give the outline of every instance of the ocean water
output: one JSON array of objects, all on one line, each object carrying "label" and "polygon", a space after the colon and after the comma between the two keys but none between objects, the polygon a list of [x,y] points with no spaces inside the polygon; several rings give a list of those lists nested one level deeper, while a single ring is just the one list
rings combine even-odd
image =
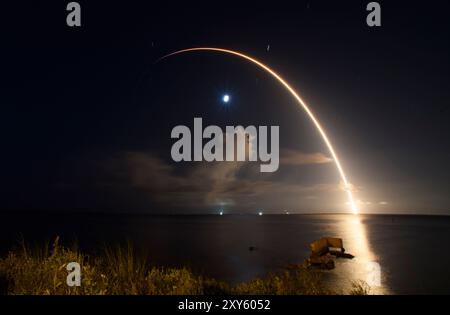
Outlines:
[{"label": "ocean water", "polygon": [[88,215],[84,214],[58,215],[0,215],[0,251],[2,255],[22,237],[30,243],[48,241],[59,235],[63,243],[70,243],[76,239],[81,249],[94,254],[104,247],[130,241],[138,252],[145,254],[153,265],[188,266],[197,272],[234,283],[245,281],[285,268],[288,264],[301,262],[309,256],[309,243],[323,236],[343,237],[345,250],[354,255],[354,259],[338,259],[334,270],[324,272],[324,278],[338,289],[347,289],[353,280],[363,280],[372,284],[372,292],[382,294],[450,294],[450,253],[447,249],[450,238],[450,216],[366,215],[323,214],[319,215],[211,215],[171,216],[129,215]]}]

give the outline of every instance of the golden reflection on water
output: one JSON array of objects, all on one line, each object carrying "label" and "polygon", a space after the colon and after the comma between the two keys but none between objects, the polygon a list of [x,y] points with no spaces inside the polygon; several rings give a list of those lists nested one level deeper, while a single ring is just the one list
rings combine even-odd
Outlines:
[{"label": "golden reflection on water", "polygon": [[336,269],[333,270],[333,275],[338,282],[347,290],[351,287],[351,282],[361,280],[366,282],[370,287],[370,294],[390,294],[389,290],[384,284],[383,267],[372,250],[368,241],[365,226],[360,215],[351,215],[343,217],[343,222],[339,225],[341,229],[340,234],[343,239],[346,252],[356,256],[352,259],[341,258],[336,260]]}]

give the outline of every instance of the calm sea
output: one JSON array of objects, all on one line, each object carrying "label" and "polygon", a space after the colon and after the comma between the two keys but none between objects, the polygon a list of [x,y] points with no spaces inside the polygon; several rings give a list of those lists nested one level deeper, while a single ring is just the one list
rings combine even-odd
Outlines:
[{"label": "calm sea", "polygon": [[[347,288],[351,281],[359,279],[373,283],[373,293],[413,294],[450,293],[450,254],[447,241],[450,241],[450,217],[438,216],[350,215],[272,215],[254,216],[250,215],[160,216],[138,215],[72,215],[68,216],[54,215],[0,215],[0,250],[2,254],[13,246],[22,235],[29,242],[43,242],[59,235],[64,243],[69,244],[76,239],[81,249],[93,254],[99,251],[106,245],[123,244],[129,240],[137,251],[147,255],[152,264],[168,266],[188,266],[197,272],[235,283],[262,276],[272,271],[280,270],[289,264],[302,262],[309,254],[309,243],[323,236],[334,236],[343,238],[346,251],[356,256],[353,260],[339,259],[335,270],[324,272],[325,278],[338,288]],[[376,286],[378,271],[379,266],[380,286]]]}]

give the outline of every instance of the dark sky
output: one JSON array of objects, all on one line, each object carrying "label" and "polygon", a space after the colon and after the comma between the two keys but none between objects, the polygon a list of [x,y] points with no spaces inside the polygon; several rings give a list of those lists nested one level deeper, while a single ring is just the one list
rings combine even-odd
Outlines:
[{"label": "dark sky", "polygon": [[[154,63],[160,57],[175,50],[198,46],[214,46],[242,51],[266,63],[284,76],[312,108],[330,136],[351,183],[361,211],[372,213],[450,213],[449,131],[450,79],[450,1],[381,1],[382,27],[371,28],[366,25],[366,1],[297,1],[291,2],[207,2],[181,1],[168,4],[102,1],[79,1],[82,9],[82,27],[73,29],[66,25],[66,5],[69,1],[2,4],[0,65],[1,143],[1,165],[0,211],[79,211],[171,213],[216,213],[221,207],[227,212],[283,212],[348,211],[345,194],[339,186],[339,175],[318,132],[290,95],[274,79],[253,65],[233,57],[212,53],[185,54]],[[280,125],[280,156],[286,160],[274,174],[263,174],[258,171],[259,163],[200,163],[175,163],[170,159],[171,129],[178,124],[192,126],[194,117],[202,117],[206,125]],[[219,99],[228,92],[233,100],[225,106]]]}]

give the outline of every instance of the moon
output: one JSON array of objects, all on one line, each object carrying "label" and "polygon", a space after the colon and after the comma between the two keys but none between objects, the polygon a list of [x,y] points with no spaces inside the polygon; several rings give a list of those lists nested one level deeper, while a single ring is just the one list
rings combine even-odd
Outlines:
[{"label": "moon", "polygon": [[226,95],[223,95],[222,100],[224,103],[228,103],[230,100],[230,96],[228,94],[224,94]]}]

